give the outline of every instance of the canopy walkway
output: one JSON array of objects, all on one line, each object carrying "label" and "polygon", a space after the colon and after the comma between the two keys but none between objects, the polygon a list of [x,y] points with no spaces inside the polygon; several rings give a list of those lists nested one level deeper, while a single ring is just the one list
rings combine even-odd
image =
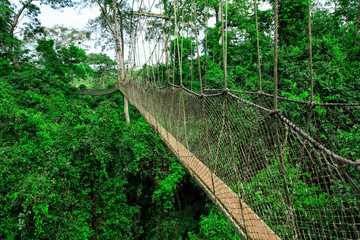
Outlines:
[{"label": "canopy walkway", "polygon": [[[228,91],[201,95],[172,85],[160,88],[154,87],[143,89],[136,83],[132,81],[106,90],[81,90],[82,94],[100,95],[113,93],[117,87],[137,109],[188,170],[192,176],[222,210],[239,234],[244,238],[257,239],[277,239],[292,236],[320,238],[352,236],[356,239],[359,235],[359,203],[357,199],[360,192],[352,177],[359,168],[359,161],[350,161],[334,153],[308,135],[288,119],[280,112],[274,112],[264,106],[258,105],[237,96]],[[264,95],[244,93],[266,102],[269,97]],[[337,105],[326,105],[321,107],[331,112],[332,108],[339,109]],[[308,109],[308,103],[296,103]]]},{"label": "canopy walkway", "polygon": [[[315,95],[312,58],[310,0],[308,4],[309,38],[309,95],[302,99],[280,95],[278,87],[278,6],[275,0],[274,15],[274,60],[272,93],[266,92],[261,74],[261,57],[256,0],[254,6],[257,46],[258,88],[251,91],[240,90],[228,75],[227,62],[227,5],[220,1],[219,43],[222,47],[221,62],[222,71],[217,83],[209,80],[210,62],[207,44],[208,28],[207,18],[205,27],[197,22],[197,3],[193,1],[175,1],[170,9],[154,13],[154,2],[145,8],[144,1],[133,3],[129,16],[133,25],[129,37],[129,61],[124,65],[123,55],[119,54],[120,72],[117,84],[108,89],[98,90],[82,89],[79,93],[94,95],[110,94],[119,90],[130,103],[135,106],[198,183],[223,212],[240,236],[244,239],[360,239],[360,177],[359,135],[360,103],[324,102],[317,101]],[[193,9],[191,18],[187,20],[183,10],[187,8]],[[195,42],[185,46],[191,37]],[[216,90],[212,86],[220,86]]]}]

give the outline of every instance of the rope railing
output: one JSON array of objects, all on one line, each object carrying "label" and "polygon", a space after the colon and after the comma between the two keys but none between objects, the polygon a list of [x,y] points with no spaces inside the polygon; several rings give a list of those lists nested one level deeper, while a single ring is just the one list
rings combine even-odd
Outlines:
[{"label": "rope railing", "polygon": [[[208,25],[208,2],[203,6],[195,1],[176,0],[167,5],[166,13],[142,13],[140,8],[144,8],[144,1],[132,5],[141,7],[133,10],[139,26],[133,26],[129,56],[127,81],[115,87],[135,106],[193,177],[224,213],[242,238],[257,239],[360,239],[360,152],[360,103],[347,103],[340,100],[324,100],[315,94],[316,78],[312,49],[311,14],[311,2],[307,1],[308,25],[309,60],[309,93],[298,97],[291,94],[283,94],[280,56],[281,42],[278,35],[280,21],[278,0],[274,1],[274,28],[270,35],[274,49],[273,66],[264,71],[261,39],[262,33],[258,18],[258,1],[254,0],[253,9],[255,23],[254,35],[256,58],[253,64],[255,70],[253,78],[258,85],[257,89],[236,88],[228,59],[231,42],[228,33],[231,29],[228,19],[229,4],[227,0],[219,1],[217,22],[211,30]],[[218,52],[210,54],[208,37],[217,35]],[[80,90],[81,94],[101,95],[113,92],[113,87],[108,90]],[[141,68],[139,50],[143,52],[145,63]],[[273,74],[273,84],[269,91],[269,72]],[[205,11],[204,21],[198,20],[200,11]],[[219,71],[214,73],[210,67],[215,65]],[[150,9],[163,3],[155,4],[153,0]],[[245,18],[251,15],[244,10]],[[155,24],[153,18],[161,19]],[[159,34],[153,32],[160,27]],[[213,59],[216,55],[218,62]]]},{"label": "rope railing", "polygon": [[[129,100],[145,116],[151,115],[150,124],[164,132],[161,136],[167,144],[171,135],[173,148],[183,147],[187,153],[178,155],[183,158],[183,163],[212,194],[216,201],[239,226],[243,233],[253,239],[290,238],[294,233],[301,239],[308,235],[316,237],[338,234],[344,238],[359,235],[356,221],[359,189],[356,182],[347,172],[352,169],[360,171],[360,162],[341,157],[328,149],[294,124],[281,113],[254,103],[228,92],[222,92],[215,96],[196,93],[186,88],[170,84],[165,87],[158,88],[154,86],[143,90],[138,83],[132,81],[118,87]],[[257,236],[259,230],[248,222],[257,216],[264,223],[264,227],[270,231],[261,230],[265,235]],[[286,217],[290,212],[293,216],[293,228],[288,230]],[[282,185],[276,182],[281,180],[286,182],[289,190],[287,194],[281,193]],[[313,230],[323,225],[328,224],[321,234]],[[308,218],[317,218],[317,222],[311,223],[310,219],[306,220],[305,214],[309,214]],[[280,156],[283,162],[283,170],[279,172]],[[225,188],[230,188],[229,196],[223,193]],[[250,212],[244,212],[242,201]],[[274,132],[275,121],[277,124],[278,134]],[[329,218],[338,219],[334,222],[328,222]],[[344,226],[355,226],[345,231]],[[314,206],[308,203],[312,199]],[[208,174],[201,175],[207,170]]]}]

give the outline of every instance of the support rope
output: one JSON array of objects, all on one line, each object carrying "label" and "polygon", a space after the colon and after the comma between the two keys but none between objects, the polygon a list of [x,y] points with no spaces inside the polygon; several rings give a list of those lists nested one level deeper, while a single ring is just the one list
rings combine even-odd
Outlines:
[{"label": "support rope", "polygon": [[258,68],[259,86],[260,92],[262,92],[262,86],[261,69],[260,51],[259,37],[258,20],[258,7],[257,0],[254,0],[255,19],[256,23],[256,28],[257,46],[257,50],[258,64]]},{"label": "support rope", "polygon": [[[196,1],[174,1],[169,13],[157,12],[152,13],[148,10],[160,6],[150,0],[137,3],[137,17],[131,16],[137,21],[131,32],[132,52],[146,47],[146,58],[141,55],[128,54],[134,64],[128,75],[135,76],[129,82],[117,88],[145,115],[158,134],[172,146],[177,156],[195,179],[201,179],[204,189],[208,189],[215,197],[215,201],[227,211],[238,227],[244,230],[250,239],[275,239],[279,236],[295,239],[313,238],[318,239],[328,236],[349,239],[357,239],[360,235],[357,220],[358,212],[357,201],[352,198],[359,190],[357,178],[360,171],[357,149],[353,149],[349,139],[356,139],[358,133],[354,127],[357,123],[355,118],[335,126],[327,117],[332,116],[334,121],[340,119],[344,115],[357,117],[360,104],[338,103],[314,103],[315,90],[312,59],[311,6],[308,0],[309,45],[311,98],[309,102],[279,96],[278,88],[280,76],[279,71],[279,4],[276,0],[274,6],[274,93],[270,94],[263,92],[264,65],[260,48],[259,1],[253,0],[256,34],[257,70],[253,64],[254,73],[258,72],[259,88],[249,91],[243,91],[227,88],[238,82],[236,78],[230,83],[227,76],[233,73],[233,66],[228,65],[228,43],[233,41],[232,33],[234,29],[228,20],[228,6],[237,7],[235,3],[221,0],[216,36],[221,42],[218,47],[220,52],[214,52],[212,43],[208,45],[208,1],[205,2],[205,16],[199,14],[202,6]],[[223,70],[223,82],[207,82],[209,48]],[[344,140],[333,132],[329,132],[336,128],[349,134],[349,138]],[[248,20],[248,10],[253,7],[244,2],[245,10],[237,10]],[[171,15],[171,19],[163,21],[151,20],[152,18]],[[167,41],[172,43],[170,51],[171,61],[167,55]],[[211,84],[219,84],[219,89],[207,89]],[[206,26],[204,30],[198,24],[203,21],[205,17]],[[198,74],[193,70],[198,63]],[[245,33],[252,37],[255,31]],[[192,69],[182,69],[190,64]],[[347,143],[350,150],[343,148]],[[151,8],[144,7],[146,2]],[[145,68],[139,63],[146,63]],[[349,223],[345,230],[344,223]],[[195,78],[199,75],[199,82]]]},{"label": "support rope", "polygon": [[274,18],[275,22],[274,41],[274,110],[278,110],[278,0],[275,0],[274,7]]},{"label": "support rope", "polygon": [[309,61],[310,59],[309,67],[310,75],[311,93],[311,102],[314,102],[314,89],[313,72],[313,66],[312,49],[312,39],[311,22],[311,2],[312,1],[308,0],[308,9],[307,7],[308,13],[308,25],[309,43]]}]

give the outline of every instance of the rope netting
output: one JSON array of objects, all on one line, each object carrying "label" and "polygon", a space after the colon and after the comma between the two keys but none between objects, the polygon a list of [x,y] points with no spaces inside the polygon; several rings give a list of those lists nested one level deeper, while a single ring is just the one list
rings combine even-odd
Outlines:
[{"label": "rope netting", "polygon": [[[220,179],[243,201],[281,238],[330,238],[357,239],[360,233],[358,173],[353,168],[320,150],[276,114],[256,107],[229,94],[222,94],[214,96],[199,96],[169,85],[165,88],[148,88],[146,91],[133,81],[120,87],[125,96],[136,106],[146,110],[156,121],[160,125],[200,161],[206,168],[195,169],[193,173],[198,174],[208,169],[213,173],[207,176],[211,183],[208,187],[215,196],[220,199],[224,196],[217,194],[212,185],[215,177]],[[353,143],[335,141],[336,136],[332,136],[334,139],[329,138],[328,149],[336,149]],[[313,116],[309,129],[317,125],[332,124],[317,116]],[[304,114],[296,118],[299,125],[305,127],[309,118]],[[255,227],[242,222],[238,222],[244,232],[251,236],[248,228]],[[312,136],[320,140],[323,135],[331,136],[326,131],[316,131]],[[254,218],[249,212],[249,216],[240,216],[240,219]],[[232,198],[224,201],[238,201]],[[235,209],[227,209],[230,213]],[[318,114],[314,109],[313,114]],[[260,239],[266,239],[263,235]],[[333,114],[338,115],[336,110]]]},{"label": "rope netting", "polygon": [[[132,5],[132,30],[129,36],[130,45],[126,76],[127,82],[118,84],[122,93],[144,116],[157,133],[179,158],[182,163],[222,209],[242,237],[253,239],[360,239],[360,233],[360,152],[360,110],[360,104],[332,102],[325,103],[315,102],[314,93],[310,1],[307,5],[309,28],[309,72],[310,99],[302,100],[281,96],[281,80],[278,71],[278,6],[275,0],[274,22],[274,81],[272,93],[263,92],[266,77],[261,70],[261,56],[258,21],[257,2],[252,5],[255,17],[256,43],[254,50],[257,54],[255,74],[259,74],[259,88],[252,91],[241,90],[227,73],[228,33],[228,3],[220,0],[217,26],[209,27],[208,2],[175,0],[171,3],[154,1],[134,1]],[[209,54],[208,37],[217,33],[221,52]],[[217,54],[221,60],[218,72],[212,71],[214,60],[210,58]]]}]

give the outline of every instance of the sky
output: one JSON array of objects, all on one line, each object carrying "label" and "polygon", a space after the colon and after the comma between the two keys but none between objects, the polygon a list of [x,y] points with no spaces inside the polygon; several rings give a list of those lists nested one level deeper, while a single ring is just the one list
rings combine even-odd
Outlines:
[{"label": "sky", "polygon": [[81,10],[77,10],[73,8],[65,8],[62,10],[56,10],[52,9],[48,6],[42,5],[41,8],[41,13],[39,18],[43,26],[47,27],[51,27],[55,25],[61,25],[69,27],[75,27],[79,29],[85,28],[87,23],[89,19],[93,19],[99,15],[99,10],[96,8],[86,8]]},{"label": "sky", "polygon": [[[99,15],[99,9],[94,7],[91,8],[89,7],[81,9],[70,8],[70,7],[63,8],[59,10],[55,10],[46,5],[40,5],[40,3],[36,1],[32,2],[39,7],[41,11],[40,15],[38,16],[43,26],[47,27],[51,27],[55,25],[61,25],[69,27],[75,27],[80,29],[85,27],[89,19],[94,18]],[[19,0],[11,0],[9,1],[19,7]],[[26,21],[26,18],[24,18],[20,21]]]},{"label": "sky", "polygon": [[[99,9],[94,7],[90,8],[90,7],[79,9],[71,8],[67,7],[60,10],[55,10],[46,5],[42,5],[40,9],[41,9],[41,14],[39,15],[39,19],[41,22],[42,26],[47,27],[52,27],[56,25],[61,25],[67,27],[75,28],[80,30],[82,29],[86,29],[86,26],[89,20],[95,18],[100,14]],[[98,46],[98,48],[94,48],[94,42],[89,42],[88,44],[90,47],[88,53],[98,53],[103,52]],[[111,51],[107,50],[108,51],[104,51],[106,54],[115,59],[115,51]],[[93,39],[96,36],[92,35]]]}]

